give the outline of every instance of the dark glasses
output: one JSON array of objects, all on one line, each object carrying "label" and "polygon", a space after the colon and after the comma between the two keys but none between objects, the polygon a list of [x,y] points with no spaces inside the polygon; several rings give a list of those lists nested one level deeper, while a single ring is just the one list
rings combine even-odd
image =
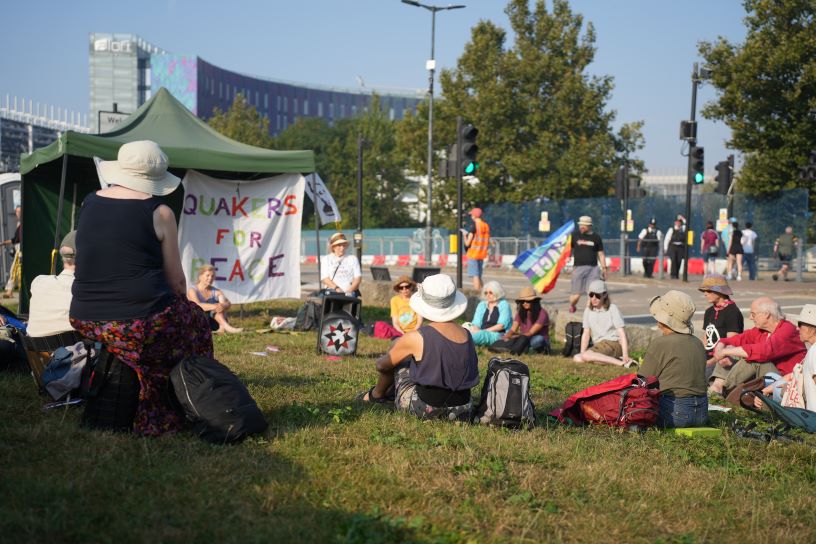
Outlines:
[{"label": "dark glasses", "polygon": [[533,301],[525,300],[517,300],[516,303],[519,304],[531,304],[532,302]]},{"label": "dark glasses", "polygon": [[397,287],[401,290],[407,289],[410,290],[411,288],[411,286],[409,285],[400,285]]},{"label": "dark glasses", "polygon": [[591,298],[596,298],[600,299],[604,297],[606,293],[597,293],[591,292],[587,295]]},{"label": "dark glasses", "polygon": [[491,291],[484,291],[484,294],[487,295],[491,295],[494,293]]}]

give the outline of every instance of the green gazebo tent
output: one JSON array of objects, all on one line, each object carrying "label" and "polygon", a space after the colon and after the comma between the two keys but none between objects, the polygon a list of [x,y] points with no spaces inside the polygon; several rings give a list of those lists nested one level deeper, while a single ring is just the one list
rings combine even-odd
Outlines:
[{"label": "green gazebo tent", "polygon": [[[36,275],[50,273],[52,260],[52,251],[73,226],[77,210],[85,195],[100,188],[93,156],[115,161],[120,145],[131,141],[150,140],[157,142],[168,156],[171,171],[182,178],[187,169],[194,169],[215,177],[238,180],[251,180],[283,173],[310,173],[315,171],[313,152],[309,150],[297,151],[278,151],[259,148],[234,141],[218,133],[194,115],[162,87],[152,98],[126,119],[116,131],[95,135],[67,131],[57,141],[21,159],[23,219],[21,311],[28,311],[29,285]],[[180,188],[165,198],[179,217],[184,191]]]}]

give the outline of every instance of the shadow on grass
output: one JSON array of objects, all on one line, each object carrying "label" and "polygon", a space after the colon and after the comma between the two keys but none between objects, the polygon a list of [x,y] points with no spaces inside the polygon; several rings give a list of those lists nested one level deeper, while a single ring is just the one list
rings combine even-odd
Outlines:
[{"label": "shadow on grass", "polygon": [[380,410],[387,411],[391,410],[392,404],[386,405],[372,405],[351,399],[337,402],[315,403],[305,403],[295,402],[264,412],[269,424],[268,436],[272,436],[294,432],[304,428],[340,424],[346,424],[357,420],[364,413],[371,410]]}]

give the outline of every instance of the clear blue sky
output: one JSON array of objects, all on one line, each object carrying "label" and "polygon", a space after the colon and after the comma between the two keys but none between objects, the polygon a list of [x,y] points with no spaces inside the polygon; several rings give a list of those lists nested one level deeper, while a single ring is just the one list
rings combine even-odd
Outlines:
[{"label": "clear blue sky", "polygon": [[[368,87],[427,88],[427,73],[423,67],[430,51],[430,13],[396,0],[178,0],[127,2],[90,0],[28,1],[3,2],[0,41],[0,99],[9,94],[86,113],[89,107],[88,82],[88,32],[131,32],[171,52],[196,55],[223,68],[265,77],[354,88],[360,75]],[[574,0],[571,7],[595,25],[597,53],[591,73],[612,75],[616,84],[609,107],[617,111],[617,122],[645,120],[646,147],[639,153],[651,171],[684,170],[685,160],[680,156],[679,121],[688,117],[690,106],[690,74],[698,40],[715,40],[719,34],[740,43],[745,37],[743,4],[737,0]],[[468,8],[437,14],[436,53],[438,68],[453,67],[470,37],[470,28],[480,19],[488,19],[508,29],[504,0],[460,0]],[[700,119],[697,136],[706,149],[707,172],[729,153],[723,145],[729,134],[726,126]],[[712,87],[702,86],[698,95],[698,106],[715,96]]]}]

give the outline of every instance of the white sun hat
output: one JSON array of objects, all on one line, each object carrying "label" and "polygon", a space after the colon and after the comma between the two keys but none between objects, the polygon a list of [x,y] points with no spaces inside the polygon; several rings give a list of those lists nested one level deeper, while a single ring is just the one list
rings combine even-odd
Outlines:
[{"label": "white sun hat", "polygon": [[106,183],[125,187],[138,191],[158,196],[163,196],[171,193],[179,186],[180,178],[167,172],[168,164],[168,157],[155,142],[147,140],[124,143],[119,149],[116,161],[101,161],[98,165],[99,174]]},{"label": "white sun hat", "polygon": [[453,281],[447,274],[437,274],[426,277],[422,283],[418,286],[418,290],[411,297],[409,303],[411,308],[425,319],[436,322],[446,322],[451,321],[462,315],[467,307],[467,299],[464,294],[457,290]]}]

